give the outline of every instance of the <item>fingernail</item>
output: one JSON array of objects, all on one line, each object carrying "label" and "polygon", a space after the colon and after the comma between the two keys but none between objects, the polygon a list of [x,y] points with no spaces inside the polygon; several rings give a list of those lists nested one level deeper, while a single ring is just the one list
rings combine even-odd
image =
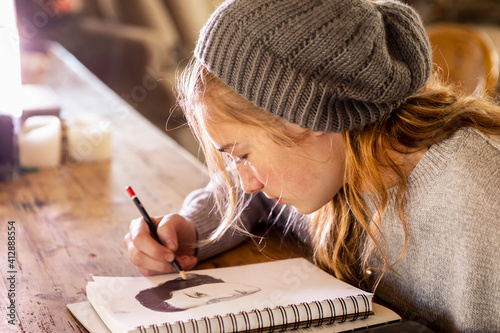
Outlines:
[{"label": "fingernail", "polygon": [[166,244],[166,247],[172,251],[174,251],[175,250],[173,241],[171,240],[167,240],[165,246]]},{"label": "fingernail", "polygon": [[175,259],[175,258],[174,254],[166,254],[168,255],[164,255],[166,256],[164,257],[166,261],[170,263],[171,262]]}]

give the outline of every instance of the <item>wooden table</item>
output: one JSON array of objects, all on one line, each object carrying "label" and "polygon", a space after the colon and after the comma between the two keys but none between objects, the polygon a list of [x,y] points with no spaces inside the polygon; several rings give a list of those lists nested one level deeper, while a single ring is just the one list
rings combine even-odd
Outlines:
[{"label": "wooden table", "polygon": [[[113,156],[110,162],[78,164],[67,161],[60,166],[22,175],[17,179],[0,185],[0,263],[0,305],[1,309],[0,332],[86,332],[67,310],[66,304],[86,300],[85,287],[91,275],[138,276],[138,272],[130,262],[123,242],[130,220],[140,215],[125,191],[125,186],[132,186],[151,215],[159,215],[178,211],[185,196],[193,190],[203,186],[209,181],[203,166],[171,139],[151,124],[101,82],[64,49],[56,44],[51,44],[47,51],[51,65],[42,82],[51,86],[59,96],[62,107],[62,115],[73,113],[96,113],[110,120],[112,125]],[[200,268],[226,266],[298,256],[297,248],[282,243],[279,238],[272,238],[263,249],[250,242],[229,253],[201,263]],[[9,293],[15,301],[15,325],[9,325],[10,304]],[[9,260],[8,246],[15,244],[15,260]],[[168,112],[168,107],[159,105],[158,112]],[[11,230],[10,245],[8,239],[9,226]]]}]

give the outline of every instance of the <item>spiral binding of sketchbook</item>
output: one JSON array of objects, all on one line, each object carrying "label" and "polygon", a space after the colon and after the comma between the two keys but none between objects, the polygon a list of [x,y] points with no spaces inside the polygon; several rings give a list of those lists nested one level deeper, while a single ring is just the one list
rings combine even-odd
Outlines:
[{"label": "spiral binding of sketchbook", "polygon": [[[243,332],[249,333],[276,332],[292,329],[322,330],[331,333],[371,326],[401,319],[395,313],[388,309],[372,303],[372,294],[354,287],[331,276],[304,259],[298,258],[250,265],[188,272],[186,281],[173,274],[151,277],[93,277],[94,281],[87,283],[87,302],[69,304],[67,308],[92,332],[110,331],[114,333],[208,333]],[[102,327],[97,329],[89,328],[90,317],[94,323],[96,317]]]},{"label": "spiral binding of sketchbook", "polygon": [[[370,300],[364,293],[356,296],[348,296],[346,300],[342,298],[321,300],[309,303],[291,304],[287,306],[278,306],[273,309],[267,307],[262,310],[242,311],[238,313],[229,313],[224,316],[217,315],[211,318],[192,319],[159,325],[152,324],[148,327],[155,332],[160,332],[160,328],[164,327],[168,333],[237,332],[263,332],[284,331],[288,329],[308,328],[312,326],[331,325],[335,323],[343,323],[348,320],[367,319],[370,314]],[[148,333],[147,326],[138,326],[139,333]]]}]

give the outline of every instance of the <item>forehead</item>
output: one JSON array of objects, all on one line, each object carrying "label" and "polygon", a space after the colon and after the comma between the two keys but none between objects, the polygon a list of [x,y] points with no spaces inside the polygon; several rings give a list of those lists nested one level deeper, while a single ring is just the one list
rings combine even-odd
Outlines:
[{"label": "forehead", "polygon": [[238,145],[244,145],[252,143],[256,137],[264,134],[264,130],[254,126],[231,122],[224,122],[222,123],[215,124],[206,128],[206,132],[210,140],[217,150],[226,152]]}]

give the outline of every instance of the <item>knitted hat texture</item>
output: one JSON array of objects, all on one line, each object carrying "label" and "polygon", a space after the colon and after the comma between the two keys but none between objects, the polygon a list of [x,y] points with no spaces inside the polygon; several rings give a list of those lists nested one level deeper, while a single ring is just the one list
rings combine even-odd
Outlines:
[{"label": "knitted hat texture", "polygon": [[376,121],[396,108],[424,85],[430,74],[432,66],[430,45],[419,16],[411,7],[395,1],[343,0],[227,0],[215,11],[202,30],[195,51],[195,56],[214,74],[234,90],[252,103],[268,112],[313,131],[340,132],[359,128]]}]

